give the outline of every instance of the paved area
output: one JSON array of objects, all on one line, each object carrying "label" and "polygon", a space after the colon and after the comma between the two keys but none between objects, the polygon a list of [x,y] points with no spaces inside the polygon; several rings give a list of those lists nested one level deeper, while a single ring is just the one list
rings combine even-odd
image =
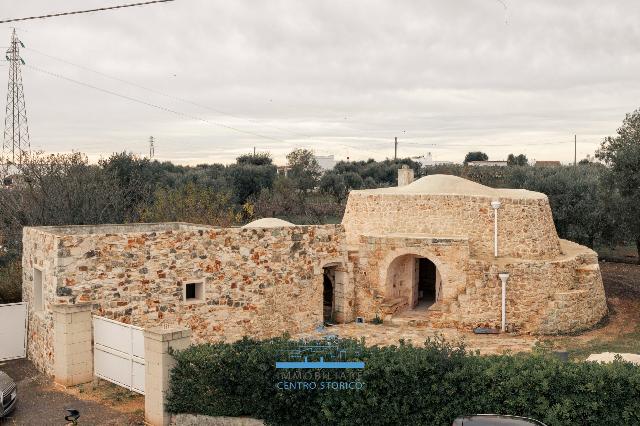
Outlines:
[{"label": "paved area", "polygon": [[602,352],[604,353],[592,354],[587,358],[587,361],[599,362],[608,363],[612,362],[619,356],[621,360],[636,364],[640,366],[640,354],[622,353],[606,352]]},{"label": "paved area", "polygon": [[364,337],[367,345],[372,346],[398,345],[400,338],[414,345],[422,345],[427,338],[432,338],[440,335],[447,341],[453,343],[463,341],[468,349],[473,351],[479,350],[481,354],[499,354],[509,351],[514,352],[526,352],[531,350],[537,341],[535,337],[527,335],[513,335],[509,334],[489,335],[479,335],[454,329],[388,325],[384,324],[377,325],[368,323],[362,324],[349,323],[327,327],[324,332],[303,333],[293,337],[307,338],[320,337],[327,334],[331,334],[346,338],[354,338],[359,339]]},{"label": "paved area", "polygon": [[29,360],[22,360],[0,362],[0,369],[12,377],[17,384],[18,396],[18,402],[15,411],[7,418],[0,420],[0,425],[65,425],[65,408],[73,408],[80,411],[79,425],[131,425],[131,417],[104,404],[89,400],[83,400],[53,383],[51,379],[38,371]]}]

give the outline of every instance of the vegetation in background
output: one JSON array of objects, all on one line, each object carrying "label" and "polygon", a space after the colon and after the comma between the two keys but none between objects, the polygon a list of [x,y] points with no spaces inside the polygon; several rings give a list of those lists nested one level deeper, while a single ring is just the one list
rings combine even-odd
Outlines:
[{"label": "vegetation in background", "polygon": [[13,303],[20,302],[22,299],[22,271],[20,261],[13,259],[4,262],[2,257],[0,257],[0,304]]},{"label": "vegetation in background", "polygon": [[264,153],[253,155],[249,154],[238,157],[236,164],[228,166],[227,171],[231,188],[230,192],[234,202],[238,204],[243,204],[253,199],[264,189],[272,188],[277,175],[277,170],[276,166],[272,164],[272,160],[269,154]]},{"label": "vegetation in background", "polygon": [[517,155],[517,156],[513,154],[509,154],[507,158],[507,165],[512,166],[527,166],[528,164],[528,159],[526,155],[522,154]]},{"label": "vegetation in background", "polygon": [[198,186],[192,183],[188,183],[184,186],[177,188],[163,188],[157,189],[150,204],[142,206],[139,217],[142,222],[183,222],[222,226],[229,226],[244,222],[245,217],[249,219],[253,216],[253,207],[248,203],[236,209],[231,202],[231,194],[223,192],[216,192],[207,187]]},{"label": "vegetation in background", "polygon": [[[525,154],[509,154],[508,167],[475,167],[453,164],[424,167],[409,158],[395,160],[338,162],[333,170],[323,173],[310,150],[296,149],[287,156],[289,173],[280,175],[268,153],[242,155],[231,165],[203,164],[193,167],[155,161],[125,153],[116,153],[94,165],[89,164],[86,156],[80,153],[48,155],[36,152],[26,159],[12,185],[0,188],[0,289],[11,288],[15,271],[7,269],[12,262],[21,259],[22,226],[118,223],[149,221],[182,221],[224,226],[235,225],[260,217],[277,217],[300,224],[335,223],[341,220],[349,190],[393,186],[397,184],[397,171],[403,164],[412,168],[416,177],[434,174],[456,175],[488,186],[520,188],[542,192],[548,195],[559,236],[592,247],[604,247],[632,242],[640,251],[640,109],[626,117],[616,137],[606,138],[596,156],[605,164],[595,163],[589,157],[576,166],[530,168]],[[466,154],[465,162],[489,158],[485,153],[478,151]],[[14,291],[1,290],[0,298],[13,298]]]},{"label": "vegetation in background", "polygon": [[[233,343],[198,344],[176,354],[177,363],[171,374],[167,407],[170,412],[201,414],[213,416],[249,416],[263,419],[271,425],[299,425],[303,413],[304,423],[311,425],[393,424],[404,425],[447,425],[459,416],[480,413],[510,414],[537,418],[550,426],[576,424],[611,425],[640,423],[640,369],[632,364],[617,362],[610,364],[564,362],[542,351],[532,354],[479,356],[440,340],[427,340],[423,347],[408,346],[366,347],[362,341],[340,340],[333,341],[349,353],[356,351],[365,365],[361,378],[365,388],[358,390],[278,390],[275,385],[281,381],[274,364],[298,343],[283,338],[264,341],[246,339]],[[317,373],[323,378],[323,370],[303,370],[312,377]]]},{"label": "vegetation in background", "polygon": [[487,161],[489,158],[487,154],[483,152],[477,151],[473,152],[471,152],[467,153],[465,157],[463,162],[465,165],[468,163],[472,161]]},{"label": "vegetation in background", "polygon": [[304,149],[296,149],[287,155],[287,158],[289,170],[287,175],[292,182],[294,188],[298,191],[304,194],[308,193],[315,189],[322,174],[321,168],[314,156],[312,151]]},{"label": "vegetation in background", "polygon": [[622,125],[617,131],[617,136],[605,138],[596,154],[597,158],[604,161],[608,167],[607,179],[611,187],[615,189],[619,197],[617,215],[631,241],[635,242],[638,255],[638,261],[640,265],[640,214],[639,210],[640,202],[640,108],[625,117]]}]

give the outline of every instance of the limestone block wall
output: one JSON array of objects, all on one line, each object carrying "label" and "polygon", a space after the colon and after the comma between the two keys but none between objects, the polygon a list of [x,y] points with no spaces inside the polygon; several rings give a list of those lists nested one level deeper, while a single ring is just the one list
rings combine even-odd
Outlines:
[{"label": "limestone block wall", "polygon": [[380,315],[380,306],[383,301],[393,296],[389,283],[390,276],[397,272],[394,268],[396,259],[406,255],[413,255],[430,259],[436,265],[442,283],[439,301],[448,303],[456,298],[458,294],[466,288],[466,274],[469,255],[469,247],[468,240],[464,238],[437,238],[391,234],[382,236],[364,235],[360,238],[360,255],[354,268],[356,307],[356,315],[361,316],[368,320],[375,318],[376,314]]},{"label": "limestone block wall", "polygon": [[[369,234],[391,234],[395,233],[416,234],[423,234],[435,237],[461,237],[468,238],[471,257],[493,255],[494,214],[490,204],[495,198],[482,196],[452,195],[374,193],[363,191],[352,191],[349,196],[343,220],[348,244],[358,244],[360,235]],[[499,198],[503,206],[499,210],[499,247],[502,256],[531,259],[551,259],[560,254],[560,245],[553,221],[548,199],[544,197],[531,199]]]},{"label": "limestone block wall", "polygon": [[[371,320],[384,311],[382,303],[396,296],[394,289],[389,287],[389,280],[396,280],[396,285],[402,285],[405,264],[399,261],[409,255],[428,258],[435,264],[442,282],[441,294],[437,301],[438,315],[434,325],[462,327],[468,329],[478,326],[500,327],[501,321],[501,282],[497,274],[506,270],[510,275],[507,286],[507,319],[510,329],[524,333],[551,334],[574,332],[592,327],[606,315],[607,307],[596,252],[568,241],[561,240],[564,254],[553,260],[526,260],[515,258],[473,258],[469,256],[469,244],[465,238],[435,238],[392,234],[384,236],[361,236],[359,257],[354,259],[354,271],[356,298],[356,315]],[[405,296],[411,293],[411,289],[403,288]]]},{"label": "limestone block wall", "polygon": [[[347,265],[347,256],[343,250],[344,236],[341,225],[303,226],[263,229],[220,228],[183,224],[53,228],[25,228],[24,277],[25,300],[30,301],[33,295],[29,291],[33,278],[29,273],[32,263],[41,264],[47,275],[47,300],[51,303],[91,302],[93,314],[144,327],[167,323],[187,326],[193,330],[193,341],[216,340],[234,340],[246,335],[261,338],[309,330],[322,323],[322,265],[328,263]],[[35,325],[29,351],[30,357],[47,372],[52,364],[51,344],[52,318],[46,309],[43,316],[30,312],[30,317]],[[184,283],[202,283],[205,292],[202,300],[184,301]]]},{"label": "limestone block wall", "polygon": [[[56,279],[58,248],[56,236],[36,228],[25,228],[23,234],[23,246],[22,269],[23,278],[22,299],[28,303],[28,336],[27,355],[39,369],[49,374],[53,374],[53,314],[52,307],[56,300],[57,277]],[[34,269],[40,270],[42,274],[43,298],[43,309],[39,311],[34,310]]]},{"label": "limestone block wall", "polygon": [[573,332],[590,328],[603,318],[607,312],[606,300],[597,261],[597,254],[591,250],[562,239],[563,250],[568,253],[551,261],[527,261],[511,258],[500,259],[496,262],[479,259],[470,259],[467,280],[467,287],[449,307],[449,318],[459,324],[468,328],[478,326],[499,327],[501,320],[501,282],[498,276],[498,272],[507,271],[509,275],[507,286],[507,322],[514,330],[527,333],[552,334]]}]

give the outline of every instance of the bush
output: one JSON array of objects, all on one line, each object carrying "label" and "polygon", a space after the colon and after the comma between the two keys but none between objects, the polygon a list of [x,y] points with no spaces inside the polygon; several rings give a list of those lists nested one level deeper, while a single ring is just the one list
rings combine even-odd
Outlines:
[{"label": "bush", "polygon": [[0,256],[0,304],[20,302],[22,299],[22,272],[21,265],[19,260],[12,260],[5,262]]},{"label": "bush", "polygon": [[440,340],[428,340],[422,348],[406,345],[366,348],[363,343],[352,340],[338,340],[341,349],[357,350],[366,365],[360,380],[365,384],[362,390],[277,390],[276,385],[278,378],[275,363],[279,355],[296,343],[283,338],[261,341],[246,339],[233,343],[221,343],[197,345],[175,354],[177,363],[172,372],[167,408],[170,412],[201,414],[213,416],[248,416],[264,419],[268,424],[289,425],[305,423],[311,425],[338,424],[413,424],[450,425],[457,416],[478,413],[514,414],[536,418],[550,425],[603,425],[640,424],[640,368],[627,363],[617,362],[607,365],[591,363],[564,363],[546,353],[491,356],[478,356]]}]

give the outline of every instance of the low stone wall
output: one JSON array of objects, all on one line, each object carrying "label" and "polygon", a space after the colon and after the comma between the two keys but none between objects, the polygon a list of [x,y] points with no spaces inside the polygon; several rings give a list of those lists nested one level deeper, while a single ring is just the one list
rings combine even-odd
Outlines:
[{"label": "low stone wall", "polygon": [[[236,340],[245,335],[262,338],[311,330],[322,323],[322,266],[329,262],[346,265],[346,253],[342,251],[344,234],[340,225],[302,226],[267,229],[216,228],[199,226],[144,229],[136,224],[129,233],[126,227],[113,227],[121,233],[100,233],[100,228],[92,229],[92,234],[66,234],[55,228],[25,228],[24,275],[23,286],[26,301],[32,303],[33,265],[40,264],[44,271],[47,304],[91,302],[93,314],[144,327],[167,323],[183,325],[193,329],[193,341]],[[51,338],[53,327],[50,311],[46,307],[42,314],[30,312],[31,333],[29,355],[40,368],[49,373],[52,360]],[[183,285],[187,283],[203,283],[204,295],[201,300],[185,301]]]}]

